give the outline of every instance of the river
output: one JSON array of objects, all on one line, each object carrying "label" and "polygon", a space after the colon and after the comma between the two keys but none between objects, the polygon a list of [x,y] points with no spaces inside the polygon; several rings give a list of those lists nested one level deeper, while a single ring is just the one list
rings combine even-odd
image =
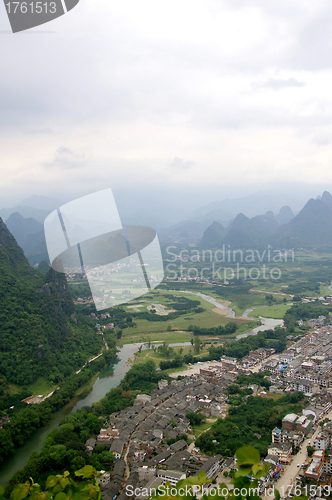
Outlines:
[{"label": "river", "polygon": [[84,406],[89,406],[103,398],[110,389],[118,386],[131,366],[130,359],[138,349],[141,343],[138,344],[130,344],[123,346],[118,354],[118,359],[104,370],[91,389],[87,393],[83,393],[80,397],[75,397],[64,407],[59,411],[53,414],[51,419],[46,426],[39,429],[34,432],[29,440],[12,455],[0,469],[0,483],[3,487],[18,469],[22,469],[25,465],[33,451],[39,452],[41,450],[43,443],[47,436],[53,429],[58,427],[63,418],[70,413]]},{"label": "river", "polygon": [[[0,469],[0,485],[5,486],[6,484],[16,471],[23,468],[33,451],[40,452],[44,441],[49,433],[55,428],[57,428],[66,415],[84,406],[90,406],[104,397],[110,389],[118,386],[131,366],[130,360],[138,349],[141,343],[123,345],[118,354],[118,359],[113,363],[103,370],[99,377],[94,384],[92,388],[78,397],[74,397],[67,405],[53,415],[51,419],[47,425],[35,431],[29,440],[12,455]],[[238,335],[236,339],[242,338],[251,335],[255,335],[260,331],[270,329],[282,324],[282,320],[278,320],[267,318],[260,318],[263,325],[243,334]],[[185,346],[191,344],[188,342],[176,344],[170,344],[170,346]],[[214,298],[199,294],[205,300]],[[218,304],[223,308],[225,307]]]}]

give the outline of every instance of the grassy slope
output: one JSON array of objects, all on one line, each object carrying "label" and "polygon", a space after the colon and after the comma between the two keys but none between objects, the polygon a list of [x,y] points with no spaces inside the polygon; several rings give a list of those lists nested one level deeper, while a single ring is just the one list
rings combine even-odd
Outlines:
[{"label": "grassy slope", "polygon": [[291,307],[290,305],[282,304],[280,305],[273,305],[273,306],[258,308],[256,308],[249,314],[249,318],[250,317],[258,318],[260,316],[268,318],[282,319],[287,310]]}]

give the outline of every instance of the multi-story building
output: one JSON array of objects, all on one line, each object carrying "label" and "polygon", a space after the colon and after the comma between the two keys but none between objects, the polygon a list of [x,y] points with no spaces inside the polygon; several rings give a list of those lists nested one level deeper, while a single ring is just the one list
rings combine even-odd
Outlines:
[{"label": "multi-story building", "polygon": [[292,451],[292,444],[290,443],[274,443],[269,446],[268,450],[268,454],[271,455],[277,455],[281,463],[289,463],[291,459]]},{"label": "multi-story building", "polygon": [[186,479],[186,474],[182,472],[167,470],[158,470],[157,473],[157,477],[161,479],[164,485],[167,481],[173,486],[174,486],[178,483],[177,482],[183,479]]},{"label": "multi-story building", "polygon": [[316,451],[317,450],[325,450],[329,447],[330,443],[330,435],[327,431],[323,431],[319,433],[313,441],[313,444],[312,444]]}]

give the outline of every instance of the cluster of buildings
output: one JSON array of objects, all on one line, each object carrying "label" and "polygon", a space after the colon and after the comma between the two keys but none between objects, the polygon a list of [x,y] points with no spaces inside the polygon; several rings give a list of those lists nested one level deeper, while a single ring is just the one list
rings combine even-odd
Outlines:
[{"label": "cluster of buildings", "polygon": [[218,473],[221,467],[230,469],[234,462],[233,458],[224,460],[221,456],[209,457],[202,455],[192,444],[189,450],[186,435],[191,433],[190,420],[185,416],[191,412],[200,412],[209,417],[214,415],[220,416],[227,397],[224,392],[229,382],[218,384],[212,382],[206,377],[197,375],[183,380],[174,380],[170,385],[165,381],[160,381],[159,388],[146,395],[138,395],[133,407],[111,415],[107,425],[102,429],[96,439],[89,439],[86,443],[87,453],[92,453],[95,445],[99,442],[109,445],[109,449],[115,456],[115,466],[112,475],[104,473],[100,482],[105,500],[127,497],[125,488],[131,487],[136,491],[143,488],[156,487],[169,481],[172,486],[189,475],[195,475],[202,471],[206,472],[208,478],[212,478]]},{"label": "cluster of buildings", "polygon": [[[317,318],[315,318],[311,319],[306,322],[302,321],[304,320],[299,320],[298,323],[300,327],[307,326],[310,328],[320,327],[324,326],[326,321],[326,317],[322,315]],[[326,305],[329,305],[329,303],[326,303]]]},{"label": "cluster of buildings", "polygon": [[[158,388],[149,394],[138,395],[132,407],[111,415],[98,436],[87,441],[86,450],[91,453],[98,442],[106,443],[116,459],[113,472],[104,474],[100,481],[104,500],[125,499],[129,488],[136,492],[146,488],[153,488],[168,481],[173,486],[180,480],[204,470],[211,480],[220,470],[229,470],[237,466],[232,458],[203,456],[193,443],[188,446],[188,437],[192,432],[187,414],[201,412],[207,417],[222,417],[225,413],[225,405],[228,397],[225,393],[226,388],[235,381],[239,373],[250,373],[247,366],[258,365],[262,371],[269,370],[271,385],[270,392],[285,393],[300,390],[310,398],[301,415],[291,414],[284,416],[281,428],[273,429],[267,457],[263,460],[270,463],[269,477],[263,479],[267,483],[278,477],[282,468],[291,461],[293,453],[311,433],[316,422],[332,408],[332,342],[331,327],[321,326],[314,332],[293,343],[282,354],[276,354],[273,349],[261,348],[251,352],[243,360],[222,356],[219,361],[200,368],[200,374],[172,381],[171,385],[165,380],[160,380]],[[332,481],[332,462],[325,452],[331,445],[332,423],[326,425],[312,442],[314,452],[312,460],[304,472],[305,476],[330,485]],[[251,385],[253,392],[258,394],[259,386]],[[132,496],[142,500],[144,496],[137,494]]]},{"label": "cluster of buildings", "polygon": [[279,392],[277,390],[289,392],[298,391],[302,392],[309,397],[313,395],[318,394],[325,396],[330,394],[332,387],[332,375],[331,371],[332,365],[332,326],[319,327],[315,332],[306,335],[297,342],[292,344],[287,350],[271,359],[266,360],[262,365],[262,369],[267,370],[271,373],[271,380],[273,384],[269,391]]}]

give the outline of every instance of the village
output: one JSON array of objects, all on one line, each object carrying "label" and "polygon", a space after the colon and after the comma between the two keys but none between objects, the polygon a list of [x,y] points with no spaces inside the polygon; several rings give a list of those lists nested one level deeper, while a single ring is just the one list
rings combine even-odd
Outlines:
[{"label": "village", "polygon": [[[124,499],[129,494],[134,498],[144,498],[144,492],[167,482],[174,486],[180,480],[204,471],[208,478],[218,483],[227,481],[228,472],[236,469],[236,457],[206,456],[195,446],[195,436],[187,413],[200,413],[212,424],[215,420],[226,416],[228,396],[225,392],[228,386],[234,383],[240,373],[247,374],[262,371],[271,383],[268,390],[253,384],[249,386],[255,396],[268,397],[272,394],[282,394],[297,391],[303,392],[308,401],[301,414],[289,414],[283,418],[281,428],[273,429],[267,455],[262,461],[270,464],[269,474],[259,481],[261,494],[268,485],[281,485],[284,498],[293,496],[291,490],[294,485],[303,483],[303,478],[331,487],[332,481],[332,460],[327,451],[331,445],[332,427],[332,387],[331,363],[332,359],[332,328],[319,323],[313,332],[296,341],[290,338],[288,350],[276,355],[275,350],[261,348],[250,352],[248,356],[240,360],[224,356],[218,361],[188,367],[187,372],[181,372],[181,377],[170,382],[163,380],[159,381],[159,387],[148,394],[137,395],[134,406],[121,412],[110,415],[99,435],[86,441],[86,448],[91,454],[97,443],[107,443],[115,458],[115,464],[112,474],[104,471],[100,481],[104,500]],[[312,447],[312,457],[308,457],[307,446]],[[319,421],[326,425],[319,426]]]}]

